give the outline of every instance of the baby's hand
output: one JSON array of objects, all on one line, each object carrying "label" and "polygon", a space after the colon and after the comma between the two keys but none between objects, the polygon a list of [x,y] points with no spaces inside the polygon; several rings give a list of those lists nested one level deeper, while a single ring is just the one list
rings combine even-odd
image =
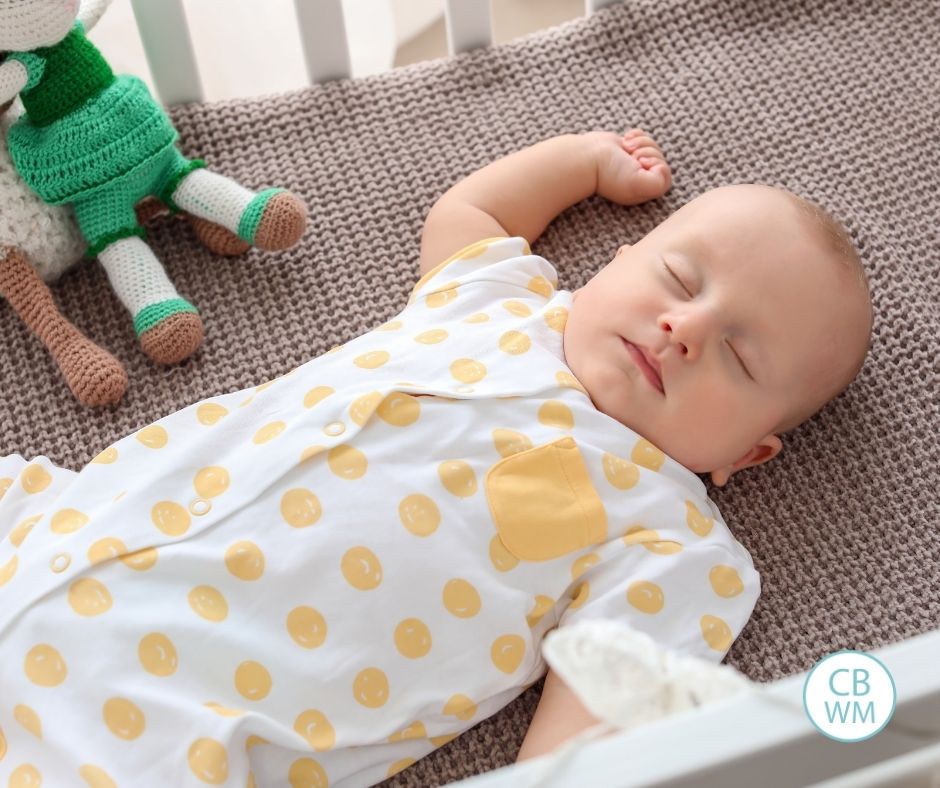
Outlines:
[{"label": "baby's hand", "polygon": [[622,205],[635,205],[661,196],[671,187],[671,171],[661,151],[654,141],[640,129],[632,129],[621,136],[612,132],[590,132],[588,135],[596,145],[597,177],[597,194]]}]

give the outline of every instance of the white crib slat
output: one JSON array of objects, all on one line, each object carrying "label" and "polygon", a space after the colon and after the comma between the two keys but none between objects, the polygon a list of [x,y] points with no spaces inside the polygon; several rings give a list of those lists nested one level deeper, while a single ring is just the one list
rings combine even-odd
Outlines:
[{"label": "white crib slat", "polygon": [[618,2],[622,2],[622,0],[585,0],[585,14],[589,15],[600,9],[614,4]]},{"label": "white crib slat", "polygon": [[132,0],[132,5],[138,28],[159,99],[166,105],[203,100],[203,93],[196,62],[181,0]]},{"label": "white crib slat", "polygon": [[351,70],[342,4],[341,0],[295,0],[295,6],[309,79],[313,82],[322,82],[350,77]]},{"label": "white crib slat", "polygon": [[453,54],[464,52],[481,47],[486,47],[492,44],[490,0],[446,0],[445,7],[446,26],[449,52]]}]

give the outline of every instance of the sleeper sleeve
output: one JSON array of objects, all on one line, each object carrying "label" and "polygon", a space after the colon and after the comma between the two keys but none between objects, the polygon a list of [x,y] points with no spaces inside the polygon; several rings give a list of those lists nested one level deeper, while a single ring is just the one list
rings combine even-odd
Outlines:
[{"label": "sleeper sleeve", "polygon": [[749,619],[760,593],[760,579],[748,553],[740,544],[694,537],[682,546],[675,542],[653,544],[609,545],[622,553],[596,564],[581,575],[581,583],[573,585],[573,600],[560,617],[558,629],[592,619],[609,619],[645,633],[665,649],[717,663],[722,660]]},{"label": "sleeper sleeve", "polygon": [[438,310],[441,317],[449,319],[469,317],[496,305],[536,298],[542,303],[553,295],[558,286],[557,271],[546,259],[532,253],[526,240],[520,236],[485,239],[464,248],[423,275],[413,288],[408,301],[408,306]]}]

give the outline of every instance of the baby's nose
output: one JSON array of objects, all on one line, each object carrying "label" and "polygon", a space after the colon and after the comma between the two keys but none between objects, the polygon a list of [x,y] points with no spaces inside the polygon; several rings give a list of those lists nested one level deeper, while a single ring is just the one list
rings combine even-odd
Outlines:
[{"label": "baby's nose", "polygon": [[661,328],[667,335],[670,344],[675,346],[679,354],[688,360],[695,360],[700,353],[701,341],[699,336],[701,333],[690,320],[661,319]]}]

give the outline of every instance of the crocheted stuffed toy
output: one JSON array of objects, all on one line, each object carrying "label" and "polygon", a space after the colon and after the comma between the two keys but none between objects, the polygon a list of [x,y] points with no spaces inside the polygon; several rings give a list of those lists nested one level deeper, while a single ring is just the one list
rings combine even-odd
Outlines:
[{"label": "crocheted stuffed toy", "polygon": [[[124,368],[115,357],[89,339],[61,314],[46,284],[53,281],[82,260],[87,247],[70,207],[46,204],[27,185],[15,170],[4,142],[8,131],[21,112],[21,106],[4,114],[5,107],[0,104],[0,297],[6,298],[14,310],[47,347],[76,399],[86,406],[110,405],[119,401],[126,390],[128,378]],[[198,222],[197,234],[206,246],[220,254],[238,253],[248,246],[223,228],[183,214],[191,223]],[[145,225],[161,207],[154,200],[138,205],[138,220]]]},{"label": "crocheted stuffed toy", "polygon": [[99,258],[118,297],[132,315],[135,331],[143,351],[156,362],[171,364],[191,356],[202,342],[203,326],[195,307],[178,294],[163,268],[143,239],[147,236],[134,207],[147,197],[157,197],[174,212],[186,211],[196,217],[198,237],[233,253],[251,246],[278,251],[296,244],[306,225],[306,208],[300,199],[286,190],[275,188],[256,193],[206,168],[204,161],[186,159],[176,147],[178,133],[142,81],[130,75],[114,75],[103,56],[85,36],[111,2],[106,0],[57,0],[0,0],[0,49],[8,53],[0,68],[0,105],[18,94],[26,112],[9,130],[7,141],[12,161],[25,182],[49,204],[72,206],[79,228],[88,245],[87,255]]}]

